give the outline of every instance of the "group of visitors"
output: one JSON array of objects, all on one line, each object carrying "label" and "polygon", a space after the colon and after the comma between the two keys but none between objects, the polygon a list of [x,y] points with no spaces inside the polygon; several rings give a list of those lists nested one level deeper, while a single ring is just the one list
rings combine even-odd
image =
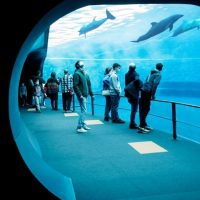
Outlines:
[{"label": "group of visitors", "polygon": [[[153,128],[148,125],[146,121],[147,116],[150,110],[151,100],[155,99],[155,95],[156,91],[161,79],[161,72],[163,67],[163,63],[157,63],[155,69],[151,70],[150,74],[147,77],[144,82],[140,79],[139,75],[136,71],[136,67],[135,63],[130,63],[128,72],[125,75],[125,85],[124,92],[127,99],[131,106],[130,118],[129,129],[139,129],[138,133],[146,133],[153,129]],[[126,123],[121,119],[119,118],[118,109],[120,98],[121,88],[119,78],[117,74],[120,70],[121,66],[117,63],[114,63],[111,69],[110,67],[105,69],[105,75],[103,81],[103,90],[108,90],[109,87],[110,94],[105,96],[106,103],[105,104],[104,121],[109,121],[111,118],[113,123]],[[139,127],[135,121],[136,114],[138,110],[139,106]],[[108,115],[111,111],[111,116]]]},{"label": "group of visitors", "polygon": [[45,106],[45,99],[46,95],[44,89],[45,81],[41,76],[41,72],[39,71],[37,71],[37,73],[29,79],[28,83],[26,86],[25,82],[22,82],[19,88],[19,98],[20,96],[19,102],[21,106],[25,106],[30,105],[28,106],[33,106],[37,109],[35,110],[40,113],[41,111],[41,106]]},{"label": "group of visitors", "polygon": [[[84,133],[91,129],[91,128],[86,125],[85,120],[87,109],[87,98],[89,95],[94,99],[91,83],[89,76],[85,69],[84,62],[80,60],[75,63],[75,70],[73,75],[70,74],[66,68],[61,78],[57,78],[55,72],[52,72],[46,83],[41,76],[41,72],[39,70],[34,78],[30,79],[32,87],[32,95],[37,113],[41,111],[40,105],[45,105],[45,98],[49,97],[50,99],[52,110],[58,110],[58,99],[59,85],[61,85],[63,112],[71,112],[71,103],[73,94],[75,93],[80,106],[80,113],[76,130],[79,133]],[[135,63],[130,63],[128,71],[125,75],[125,85],[124,92],[127,99],[131,106],[129,129],[139,129],[140,134],[148,132],[153,129],[147,124],[146,119],[150,109],[151,99],[155,99],[155,94],[161,79],[161,73],[163,65],[162,63],[157,63],[156,68],[152,70],[144,82],[140,79],[139,75],[136,71],[136,67]],[[112,66],[105,69],[103,81],[103,90],[109,91],[105,98],[105,104],[104,121],[112,120],[112,123],[122,124],[126,122],[119,117],[118,111],[122,89],[118,74],[120,71],[121,65],[115,62]],[[23,82],[20,88],[20,97],[22,100],[22,106],[26,105],[27,101],[27,90],[25,84]],[[136,122],[135,118],[139,106],[139,127]]]},{"label": "group of visitors", "polygon": [[[26,86],[24,82],[21,83],[19,90],[19,94],[21,106],[29,105],[31,107],[35,108],[38,113],[41,113],[41,106],[45,106],[45,100],[47,97],[50,99],[51,105],[52,110],[58,110],[58,99],[59,85],[61,85],[62,97],[63,111],[66,112],[70,112],[71,110],[71,104],[73,93],[73,79],[72,75],[68,73],[68,70],[64,70],[64,76],[58,79],[55,72],[52,72],[46,82],[41,76],[41,72],[39,70],[34,77],[33,75],[29,80],[29,87],[32,88],[28,91]],[[30,100],[28,100],[28,96],[31,96]]]}]

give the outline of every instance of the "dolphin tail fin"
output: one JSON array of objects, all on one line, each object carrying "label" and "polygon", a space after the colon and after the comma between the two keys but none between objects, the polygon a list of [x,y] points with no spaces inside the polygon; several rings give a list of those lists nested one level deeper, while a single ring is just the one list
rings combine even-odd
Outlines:
[{"label": "dolphin tail fin", "polygon": [[107,19],[109,19],[113,20],[117,17],[113,16],[106,8],[106,11]]}]

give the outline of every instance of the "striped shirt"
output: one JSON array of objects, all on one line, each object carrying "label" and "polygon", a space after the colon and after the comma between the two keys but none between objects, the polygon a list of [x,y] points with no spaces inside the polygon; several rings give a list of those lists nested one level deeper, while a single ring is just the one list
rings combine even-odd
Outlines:
[{"label": "striped shirt", "polygon": [[71,74],[67,74],[63,76],[61,80],[61,87],[62,93],[73,92],[73,76]]}]

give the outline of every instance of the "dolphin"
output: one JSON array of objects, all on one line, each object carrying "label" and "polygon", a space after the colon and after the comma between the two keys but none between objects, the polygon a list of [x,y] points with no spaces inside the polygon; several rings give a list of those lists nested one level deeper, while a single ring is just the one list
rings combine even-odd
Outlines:
[{"label": "dolphin", "polygon": [[200,27],[200,18],[192,20],[184,20],[182,24],[174,31],[172,37],[174,37],[180,34],[185,32],[196,28],[199,29]]},{"label": "dolphin", "polygon": [[152,25],[148,32],[145,34],[141,36],[135,41],[130,41],[133,42],[138,42],[146,40],[150,38],[163,32],[169,28],[169,30],[170,32],[173,28],[173,24],[180,18],[184,16],[181,14],[176,14],[174,15],[173,15],[160,21],[161,22],[152,22],[151,25]]},{"label": "dolphin", "polygon": [[117,17],[113,16],[106,8],[106,18],[101,19],[99,20],[95,20],[96,17],[95,16],[92,22],[88,24],[83,26],[84,27],[81,27],[79,31],[79,35],[80,35],[84,34],[86,39],[86,33],[93,30],[97,28],[107,21],[109,19],[113,20]]}]

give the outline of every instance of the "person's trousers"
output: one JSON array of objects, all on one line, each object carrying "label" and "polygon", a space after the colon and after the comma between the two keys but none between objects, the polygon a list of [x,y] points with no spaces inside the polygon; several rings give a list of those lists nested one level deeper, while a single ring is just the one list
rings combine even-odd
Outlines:
[{"label": "person's trousers", "polygon": [[85,97],[81,98],[77,97],[78,100],[80,105],[80,111],[79,116],[77,129],[81,128],[85,126],[85,118],[87,111],[87,98]]},{"label": "person's trousers", "polygon": [[106,104],[105,105],[105,109],[104,116],[105,118],[109,118],[109,114],[111,111],[111,97],[109,96],[105,96]]},{"label": "person's trousers", "polygon": [[40,111],[41,97],[42,96],[34,96],[35,102],[36,110]]},{"label": "person's trousers", "polygon": [[147,124],[146,119],[148,114],[150,110],[151,98],[151,93],[145,92],[146,91],[141,91],[141,96],[139,102],[139,106],[140,122],[140,127],[145,127]]},{"label": "person's trousers", "polygon": [[63,109],[65,111],[70,110],[71,106],[72,99],[72,95],[69,93],[62,93],[62,97]]},{"label": "person's trousers", "polygon": [[130,122],[130,124],[135,124],[135,117],[138,109],[139,99],[140,98],[134,100],[136,101],[133,102],[129,102],[131,105]]},{"label": "person's trousers", "polygon": [[51,106],[53,110],[57,110],[58,108],[58,93],[52,93],[51,95],[50,93]]},{"label": "person's trousers", "polygon": [[111,101],[111,110],[112,120],[118,120],[119,118],[118,109],[120,100],[120,96],[118,95],[110,95]]}]

